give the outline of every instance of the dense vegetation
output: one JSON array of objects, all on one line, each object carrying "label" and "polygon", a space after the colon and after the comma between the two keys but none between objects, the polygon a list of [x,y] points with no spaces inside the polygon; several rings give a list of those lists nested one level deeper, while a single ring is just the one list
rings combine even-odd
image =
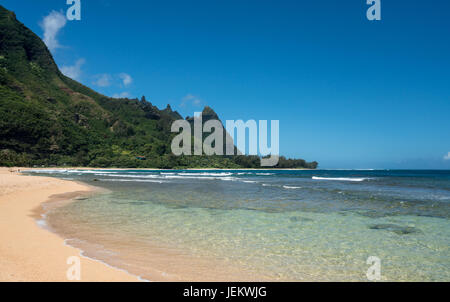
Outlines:
[{"label": "dense vegetation", "polygon": [[[170,144],[175,134],[170,132],[171,122],[183,118],[169,106],[163,110],[158,109],[145,99],[113,99],[100,94],[65,76],[60,72],[47,48],[40,38],[18,21],[13,13],[0,6],[0,166],[64,166],[181,168],[192,167],[233,168],[260,168],[258,156],[175,156],[171,153]],[[279,167],[288,168],[317,168],[317,162],[307,163],[303,160],[288,160],[281,157]],[[205,108],[207,114],[214,113],[211,108]]]}]

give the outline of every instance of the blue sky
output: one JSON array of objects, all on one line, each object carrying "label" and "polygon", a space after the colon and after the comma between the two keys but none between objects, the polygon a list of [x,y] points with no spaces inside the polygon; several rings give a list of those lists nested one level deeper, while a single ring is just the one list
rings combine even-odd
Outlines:
[{"label": "blue sky", "polygon": [[450,159],[444,159],[450,151],[450,9],[450,1],[381,0],[381,21],[367,21],[365,0],[338,1],[332,0],[310,1],[146,1],[138,0],[120,1],[110,0],[82,1],[82,21],[69,21],[63,26],[51,17],[44,27],[44,18],[53,11],[65,13],[68,7],[65,0],[2,0],[1,5],[16,12],[17,18],[43,38],[45,27],[50,35],[51,50],[59,67],[83,83],[109,96],[145,97],[160,108],[169,104],[183,115],[191,115],[206,105],[212,106],[222,119],[280,120],[280,152],[285,155],[319,161],[321,168],[450,168]]}]

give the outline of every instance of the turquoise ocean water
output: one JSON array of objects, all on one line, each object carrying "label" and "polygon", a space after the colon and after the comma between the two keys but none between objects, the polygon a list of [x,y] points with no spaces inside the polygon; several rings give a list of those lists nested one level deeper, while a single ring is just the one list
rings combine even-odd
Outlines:
[{"label": "turquoise ocean water", "polygon": [[381,281],[450,281],[450,171],[400,170],[319,170],[312,171],[236,170],[199,170],[159,171],[137,170],[41,170],[32,173],[82,181],[106,189],[100,193],[51,210],[46,217],[48,226],[67,239],[67,243],[82,249],[86,255],[113,265],[150,280],[157,274],[164,276],[175,276],[181,280],[225,280],[242,272],[241,278],[236,279],[287,281],[367,281],[368,257],[375,256],[381,260]]}]

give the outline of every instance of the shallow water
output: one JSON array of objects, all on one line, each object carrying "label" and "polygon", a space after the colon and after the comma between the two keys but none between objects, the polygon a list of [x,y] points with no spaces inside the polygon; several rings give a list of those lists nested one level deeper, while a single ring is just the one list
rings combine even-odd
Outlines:
[{"label": "shallow water", "polygon": [[[208,280],[221,275],[226,281],[236,272],[246,272],[242,279],[261,280],[313,280],[340,281],[348,280],[365,281],[369,265],[365,262],[370,255],[381,259],[381,279],[387,281],[450,281],[450,171],[365,171],[343,170],[293,171],[199,171],[76,170],[34,172],[35,173],[79,180],[108,189],[108,191],[52,210],[47,216],[47,224],[68,239],[68,243],[84,249],[88,255],[149,279],[156,274],[169,275],[190,279],[197,274]],[[225,263],[227,269],[213,269]],[[191,269],[183,269],[187,262]]]}]

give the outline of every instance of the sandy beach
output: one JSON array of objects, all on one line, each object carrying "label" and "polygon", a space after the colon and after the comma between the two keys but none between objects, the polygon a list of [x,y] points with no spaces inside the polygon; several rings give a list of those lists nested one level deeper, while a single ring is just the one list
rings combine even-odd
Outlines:
[{"label": "sandy beach", "polygon": [[80,256],[80,251],[64,244],[63,238],[39,226],[36,222],[44,202],[67,198],[72,198],[78,194],[89,193],[93,188],[74,182],[61,180],[53,178],[34,176],[24,176],[12,171],[18,169],[0,168],[0,281],[68,281],[67,272],[71,265],[66,263],[69,257],[76,256],[80,259],[81,281],[91,282],[102,281],[138,281],[137,278],[123,271],[108,266],[100,262]]}]

